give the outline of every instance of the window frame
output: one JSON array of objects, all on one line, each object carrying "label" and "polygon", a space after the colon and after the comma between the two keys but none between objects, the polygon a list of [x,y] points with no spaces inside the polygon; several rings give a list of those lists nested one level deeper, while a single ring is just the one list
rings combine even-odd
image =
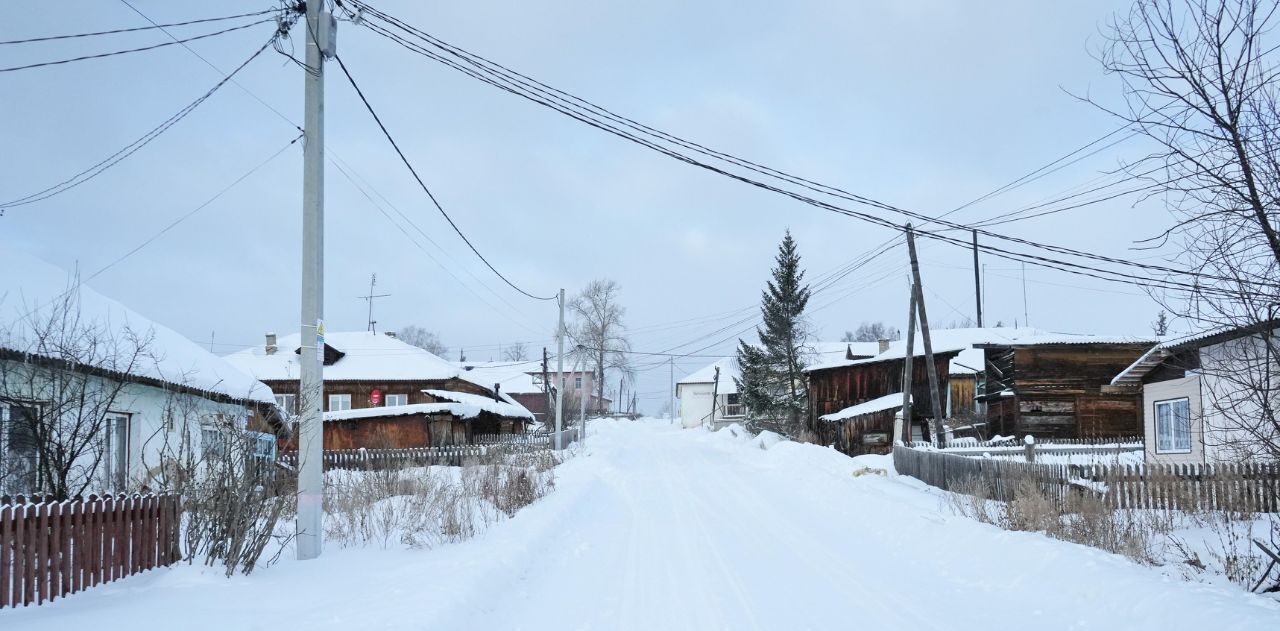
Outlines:
[{"label": "window frame", "polygon": [[[383,406],[386,407],[397,407],[409,405],[409,397],[408,393],[393,393],[384,395]],[[393,397],[394,399],[404,401],[400,403],[392,404]]]},{"label": "window frame", "polygon": [[[347,411],[352,409],[352,396],[349,394],[329,394],[327,397],[327,411]],[[334,406],[335,398],[338,400],[345,400],[345,406],[347,407],[338,408]]]},{"label": "window frame", "polygon": [[575,390],[581,390],[583,386],[583,377],[579,375],[580,376],[575,376],[574,387]]},{"label": "window frame", "polygon": [[[1155,448],[1156,454],[1190,454],[1193,450],[1191,436],[1192,432],[1191,423],[1190,398],[1185,396],[1153,401],[1153,407]],[[1185,426],[1186,448],[1178,447],[1176,427],[1171,428],[1169,435],[1169,448],[1162,448],[1161,415],[1162,406],[1172,410],[1179,403],[1185,405],[1186,412],[1185,419]],[[1171,411],[1168,422],[1174,423],[1175,419]]]},{"label": "window frame", "polygon": [[288,416],[295,416],[299,413],[298,406],[298,398],[296,394],[290,393],[274,394],[278,407]]},{"label": "window frame", "polygon": [[[103,436],[103,448],[106,459],[104,470],[106,475],[105,482],[117,492],[123,492],[128,482],[129,470],[129,459],[131,444],[132,414],[125,412],[109,411],[105,416],[104,420],[106,424]],[[112,441],[113,433],[121,420],[123,420],[123,444],[122,463],[115,462],[117,455],[114,451],[119,448],[114,446]]]}]

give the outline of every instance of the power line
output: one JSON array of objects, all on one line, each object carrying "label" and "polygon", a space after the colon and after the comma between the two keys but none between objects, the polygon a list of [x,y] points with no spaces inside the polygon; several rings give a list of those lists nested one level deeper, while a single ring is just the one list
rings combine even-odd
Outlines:
[{"label": "power line", "polygon": [[531,293],[515,284],[493,266],[479,251],[457,225],[445,210],[424,182],[391,135],[376,112],[371,105],[345,65],[340,56],[334,56],[347,79],[374,120],[403,163],[409,170],[427,196],[453,229],[472,251],[489,269],[509,286],[525,296],[537,300],[555,300],[558,296],[539,296]]},{"label": "power line", "polygon": [[120,55],[148,51],[164,47],[205,39],[248,28],[270,22],[278,22],[274,17],[245,24],[218,31],[190,37],[178,40],[163,42],[149,46],[81,56],[77,57],[10,67],[0,68],[0,73],[17,71],[59,65]]},{"label": "power line", "polygon": [[0,45],[22,44],[69,39],[118,34],[148,30],[171,28],[211,22],[222,21],[251,17],[280,12],[278,8],[261,11],[221,17],[205,18],[166,24],[154,24],[150,26],[127,28],[85,33],[58,35],[16,40],[0,41]]},{"label": "power line", "polygon": [[[547,107],[589,125],[692,165],[828,210],[901,231],[903,227],[883,218],[844,208],[713,166],[614,126],[613,122],[667,142],[818,192],[904,215],[921,221],[941,223],[951,229],[969,231],[973,228],[906,210],[834,187],[821,184],[707,148],[640,124],[476,55],[446,43],[370,7],[366,3],[355,0],[354,5],[467,64],[469,68],[411,42],[382,26],[366,21],[371,29],[396,41],[406,48],[440,62],[484,82]],[[1157,289],[1185,291],[1224,291],[1191,283],[1138,276],[1092,266],[983,245],[981,248],[999,257],[1109,281],[1143,285]],[[986,236],[1070,256],[1162,273],[1229,282],[1239,280],[1155,265],[1141,264],[1131,261],[981,230],[977,231]],[[966,248],[971,244],[921,230],[922,235]],[[603,121],[595,116],[603,116],[612,122]]]},{"label": "power line", "polygon": [[44,200],[72,189],[91,180],[133,154],[154,140],[187,116],[207,100],[276,41],[279,36],[278,31],[265,43],[230,73],[226,75],[202,95],[128,145],[95,164],[43,190],[0,204],[0,216],[7,209],[26,205]]}]

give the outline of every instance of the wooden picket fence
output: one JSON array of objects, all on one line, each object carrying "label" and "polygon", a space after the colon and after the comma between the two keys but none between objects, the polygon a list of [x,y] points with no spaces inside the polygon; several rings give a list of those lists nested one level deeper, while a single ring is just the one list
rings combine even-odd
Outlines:
[{"label": "wooden picket fence", "polygon": [[173,564],[180,559],[179,539],[181,511],[179,497],[172,495],[95,496],[60,502],[21,496],[0,496],[0,608],[39,604],[150,569]]},{"label": "wooden picket fence", "polygon": [[[439,465],[448,466],[460,466],[470,460],[485,456],[488,452],[488,448],[482,445],[461,445],[455,446],[388,449],[368,449],[324,450],[322,464],[324,470],[339,469],[370,470],[394,469],[406,467]],[[279,462],[291,468],[296,468],[298,461],[297,451],[279,454]]]},{"label": "wooden picket fence", "polygon": [[1039,464],[992,458],[975,458],[942,451],[919,449],[898,445],[893,450],[894,465],[898,473],[916,478],[932,486],[951,491],[968,492],[981,488],[992,500],[1011,501],[1021,485],[1031,481],[1047,496],[1064,505],[1071,494],[1096,494],[1114,508],[1164,510],[1223,510],[1271,513],[1280,512],[1280,465],[1261,463],[1202,465],[1061,465]]},{"label": "wooden picket fence", "polygon": [[525,433],[485,434],[476,434],[473,438],[474,443],[478,445],[518,445],[536,447],[550,447],[552,434],[536,432],[527,432]]}]

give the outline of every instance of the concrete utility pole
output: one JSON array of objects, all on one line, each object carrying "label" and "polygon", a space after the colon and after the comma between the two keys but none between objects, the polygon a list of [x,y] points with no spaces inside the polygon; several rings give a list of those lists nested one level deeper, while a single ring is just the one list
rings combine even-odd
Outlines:
[{"label": "concrete utility pole", "polygon": [[943,429],[943,416],[940,398],[937,372],[932,349],[930,332],[922,289],[922,285],[916,252],[913,228],[909,222],[906,227],[907,240],[914,287],[915,302],[919,317],[922,338],[925,352],[926,370],[928,377],[934,422],[934,434],[939,447],[945,447],[945,437]]},{"label": "concrete utility pole", "polygon": [[670,385],[669,396],[669,413],[671,422],[674,423],[675,419],[674,399],[675,397],[674,370],[674,357],[669,357],[669,381]]},{"label": "concrete utility pole", "polygon": [[564,390],[563,367],[564,341],[565,328],[564,321],[565,299],[565,292],[563,288],[558,293],[559,317],[557,332],[557,376],[556,380],[558,389],[556,393],[555,426],[555,449],[560,451],[563,447],[561,432],[562,432],[563,396]]},{"label": "concrete utility pole", "polygon": [[323,540],[323,479],[322,466],[323,450],[322,419],[324,336],[323,312],[324,186],[324,95],[323,62],[336,52],[333,47],[336,23],[320,1],[306,3],[305,90],[301,323],[300,394],[301,410],[299,444],[298,503],[296,523],[296,553],[299,560],[313,559],[321,555]]},{"label": "concrete utility pole", "polygon": [[913,279],[910,288],[908,325],[904,360],[903,395],[902,413],[903,417],[902,434],[897,440],[907,443],[912,440],[911,425],[913,417],[913,403],[911,398],[913,389],[913,364],[916,318],[915,285]]},{"label": "concrete utility pole", "polygon": [[709,426],[710,429],[714,430],[715,414],[717,405],[718,393],[718,386],[720,371],[719,366],[716,366],[714,370],[713,385],[711,401],[711,408]]},{"label": "concrete utility pole", "polygon": [[976,229],[972,230],[973,246],[974,277],[975,281],[976,322],[978,329],[983,327],[982,283],[980,276],[978,241],[978,234]]}]

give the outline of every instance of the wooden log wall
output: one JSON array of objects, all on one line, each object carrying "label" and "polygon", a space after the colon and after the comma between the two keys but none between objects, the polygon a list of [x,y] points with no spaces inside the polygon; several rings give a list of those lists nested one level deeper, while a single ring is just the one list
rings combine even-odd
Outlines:
[{"label": "wooden log wall", "polygon": [[61,502],[20,496],[0,496],[0,608],[42,604],[97,585],[177,562],[181,557],[179,542],[181,508],[178,496],[96,496]]}]

